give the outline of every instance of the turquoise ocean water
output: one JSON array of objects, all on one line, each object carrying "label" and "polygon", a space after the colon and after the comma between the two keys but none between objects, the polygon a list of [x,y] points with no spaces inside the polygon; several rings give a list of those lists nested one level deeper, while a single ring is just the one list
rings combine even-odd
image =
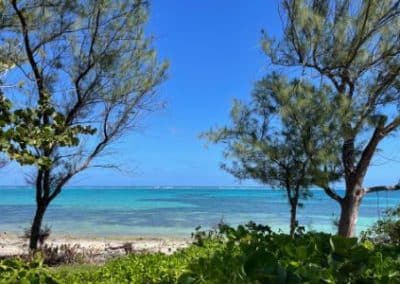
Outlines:
[{"label": "turquoise ocean water", "polygon": [[[258,223],[268,224],[275,229],[280,229],[287,231],[289,216],[289,209],[284,195],[282,191],[258,188],[196,187],[135,187],[113,188],[109,187],[77,188],[66,188],[48,209],[44,223],[50,225],[54,235],[85,237],[121,237],[125,236],[146,237],[189,237],[195,227],[213,228],[222,220],[232,226],[252,220]],[[26,187],[2,187],[0,191],[0,231],[21,234],[24,228],[29,226],[35,208],[34,199],[34,190]],[[333,221],[338,217],[339,209],[337,203],[331,200],[321,190],[313,190],[313,198],[304,202],[304,208],[299,210],[299,223],[307,228],[330,232],[334,231]],[[367,196],[363,201],[358,224],[358,231],[362,230],[376,221],[385,209],[397,205],[400,201],[400,193],[381,193]]]}]

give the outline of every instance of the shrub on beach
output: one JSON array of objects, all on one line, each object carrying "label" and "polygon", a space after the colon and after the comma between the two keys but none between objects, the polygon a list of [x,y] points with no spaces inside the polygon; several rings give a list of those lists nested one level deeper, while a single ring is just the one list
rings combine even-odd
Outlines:
[{"label": "shrub on beach", "polygon": [[85,259],[85,254],[80,250],[80,246],[78,245],[63,244],[59,246],[48,246],[46,245],[42,246],[40,253],[41,253],[43,258],[44,264],[52,266],[66,264],[71,264],[84,263]]},{"label": "shrub on beach", "polygon": [[220,243],[220,248],[209,257],[199,257],[189,264],[189,276],[193,279],[192,283],[302,283],[351,283],[355,282],[370,283],[400,283],[400,261],[398,257],[400,251],[399,247],[393,246],[388,250],[375,245],[369,241],[359,242],[355,237],[350,239],[323,233],[312,232],[303,234],[302,232],[292,239],[289,235],[274,233],[267,227],[250,223],[245,226],[239,226],[235,229],[225,225],[221,227],[214,235],[201,242],[205,244],[216,241]]}]

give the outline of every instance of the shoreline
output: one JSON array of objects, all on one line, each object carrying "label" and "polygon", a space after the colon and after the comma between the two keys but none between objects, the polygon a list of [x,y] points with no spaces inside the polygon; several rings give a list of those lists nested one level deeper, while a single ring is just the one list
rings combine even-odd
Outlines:
[{"label": "shoreline", "polygon": [[[94,237],[66,236],[62,236],[52,235],[45,242],[45,247],[55,248],[59,248],[64,245],[74,248],[75,251],[87,257],[89,262],[100,263],[111,258],[125,255],[129,253],[154,253],[159,252],[167,254],[171,254],[179,249],[187,247],[191,242],[190,238],[182,239],[163,237],[147,237],[129,236],[115,237],[111,236],[103,237]],[[28,241],[15,234],[4,232],[0,234],[0,257],[11,257],[24,255],[28,253]]]}]

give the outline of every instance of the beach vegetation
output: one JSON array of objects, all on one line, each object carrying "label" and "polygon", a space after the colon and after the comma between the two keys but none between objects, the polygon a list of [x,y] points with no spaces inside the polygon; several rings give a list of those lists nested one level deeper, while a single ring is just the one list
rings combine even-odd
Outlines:
[{"label": "beach vegetation", "polygon": [[40,253],[44,263],[45,264],[50,266],[72,264],[83,264],[86,259],[86,253],[83,253],[81,249],[79,244],[72,245],[70,244],[62,244],[58,246],[51,246],[45,245],[40,248]]},{"label": "beach vegetation", "polygon": [[[139,0],[131,1],[52,1],[50,5],[47,1],[12,1],[2,2],[1,26],[4,37],[1,42],[2,55],[7,57],[7,66],[19,66],[6,74],[3,80],[19,79],[20,83],[13,88],[3,89],[5,106],[4,117],[0,119],[0,126],[9,131],[16,132],[9,146],[16,151],[5,151],[10,157],[24,164],[33,164],[35,170],[30,180],[35,189],[36,210],[30,233],[30,249],[37,249],[43,219],[49,205],[61,192],[63,188],[74,176],[90,167],[117,168],[102,157],[110,145],[130,131],[138,128],[145,114],[162,106],[161,102],[158,98],[157,86],[164,81],[168,63],[159,61],[152,45],[152,37],[147,35],[144,31],[148,16],[148,2]],[[15,112],[15,121],[8,122],[8,109],[13,108],[8,97],[12,97],[19,107]],[[4,121],[9,124],[3,126]]]},{"label": "beach vegetation", "polygon": [[74,266],[46,267],[38,260],[28,264],[18,260],[12,261],[8,260],[0,262],[0,276],[3,280],[16,279],[23,283],[34,279],[38,283],[398,283],[400,279],[400,262],[398,258],[399,246],[380,246],[371,242],[316,232],[304,232],[293,238],[289,235],[274,232],[267,226],[250,223],[233,228],[222,224],[217,230],[201,233],[193,244],[170,255],[155,253],[134,254],[111,260],[100,266]]},{"label": "beach vegetation", "polygon": [[[329,113],[341,119],[334,139],[342,145],[335,156],[341,159],[345,192],[343,196],[339,195],[332,186],[325,186],[324,190],[341,208],[338,227],[338,235],[351,237],[355,234],[360,205],[365,195],[372,192],[394,190],[400,190],[400,184],[387,184],[365,187],[364,181],[373,158],[382,142],[399,130],[400,126],[399,106],[400,102],[399,88],[400,72],[400,42],[399,38],[400,22],[400,1],[377,1],[373,0],[359,1],[335,0],[324,1],[292,0],[282,0],[280,13],[283,23],[282,38],[273,38],[263,30],[263,48],[269,60],[270,66],[299,77],[305,77],[316,85],[327,84],[332,88],[333,95],[329,97],[330,103],[337,105],[337,110]],[[319,108],[319,112],[329,112],[329,109]]]},{"label": "beach vegetation", "polygon": [[50,284],[63,283],[59,281],[52,275],[49,270],[44,268],[42,260],[39,258],[35,258],[35,259],[28,261],[20,259],[10,259],[0,260],[0,283],[4,284],[13,283],[48,283]]}]

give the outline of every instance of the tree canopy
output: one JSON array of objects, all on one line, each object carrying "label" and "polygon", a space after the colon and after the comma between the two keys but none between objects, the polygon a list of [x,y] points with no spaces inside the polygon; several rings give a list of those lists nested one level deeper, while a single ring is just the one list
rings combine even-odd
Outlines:
[{"label": "tree canopy", "polygon": [[317,88],[306,81],[296,79],[290,80],[280,74],[274,73],[257,82],[249,103],[235,101],[231,113],[232,125],[207,132],[203,135],[212,142],[225,144],[225,157],[233,163],[224,163],[222,167],[239,179],[253,179],[261,183],[285,190],[292,212],[291,233],[294,234],[297,207],[302,204],[298,200],[310,197],[309,187],[315,184],[319,184],[324,188],[331,182],[341,178],[341,169],[340,162],[335,153],[339,145],[333,138],[337,129],[338,117],[330,114],[336,110],[336,105],[331,103],[332,89],[327,85]]},{"label": "tree canopy", "polygon": [[371,0],[359,1],[340,0],[334,1],[312,0],[282,0],[282,15],[284,30],[282,39],[272,39],[264,32],[263,48],[273,65],[303,72],[310,80],[332,86],[334,93],[332,100],[341,102],[339,108],[341,121],[339,127],[340,131],[335,139],[341,142],[342,146],[336,155],[342,159],[346,189],[345,196],[339,196],[331,187],[328,191],[333,198],[340,203],[342,210],[339,226],[339,234],[346,236],[353,236],[358,214],[358,209],[363,196],[370,191],[400,189],[400,186],[379,185],[368,188],[364,186],[364,180],[374,155],[381,141],[398,130],[400,125],[400,33],[400,0],[378,1]]}]

